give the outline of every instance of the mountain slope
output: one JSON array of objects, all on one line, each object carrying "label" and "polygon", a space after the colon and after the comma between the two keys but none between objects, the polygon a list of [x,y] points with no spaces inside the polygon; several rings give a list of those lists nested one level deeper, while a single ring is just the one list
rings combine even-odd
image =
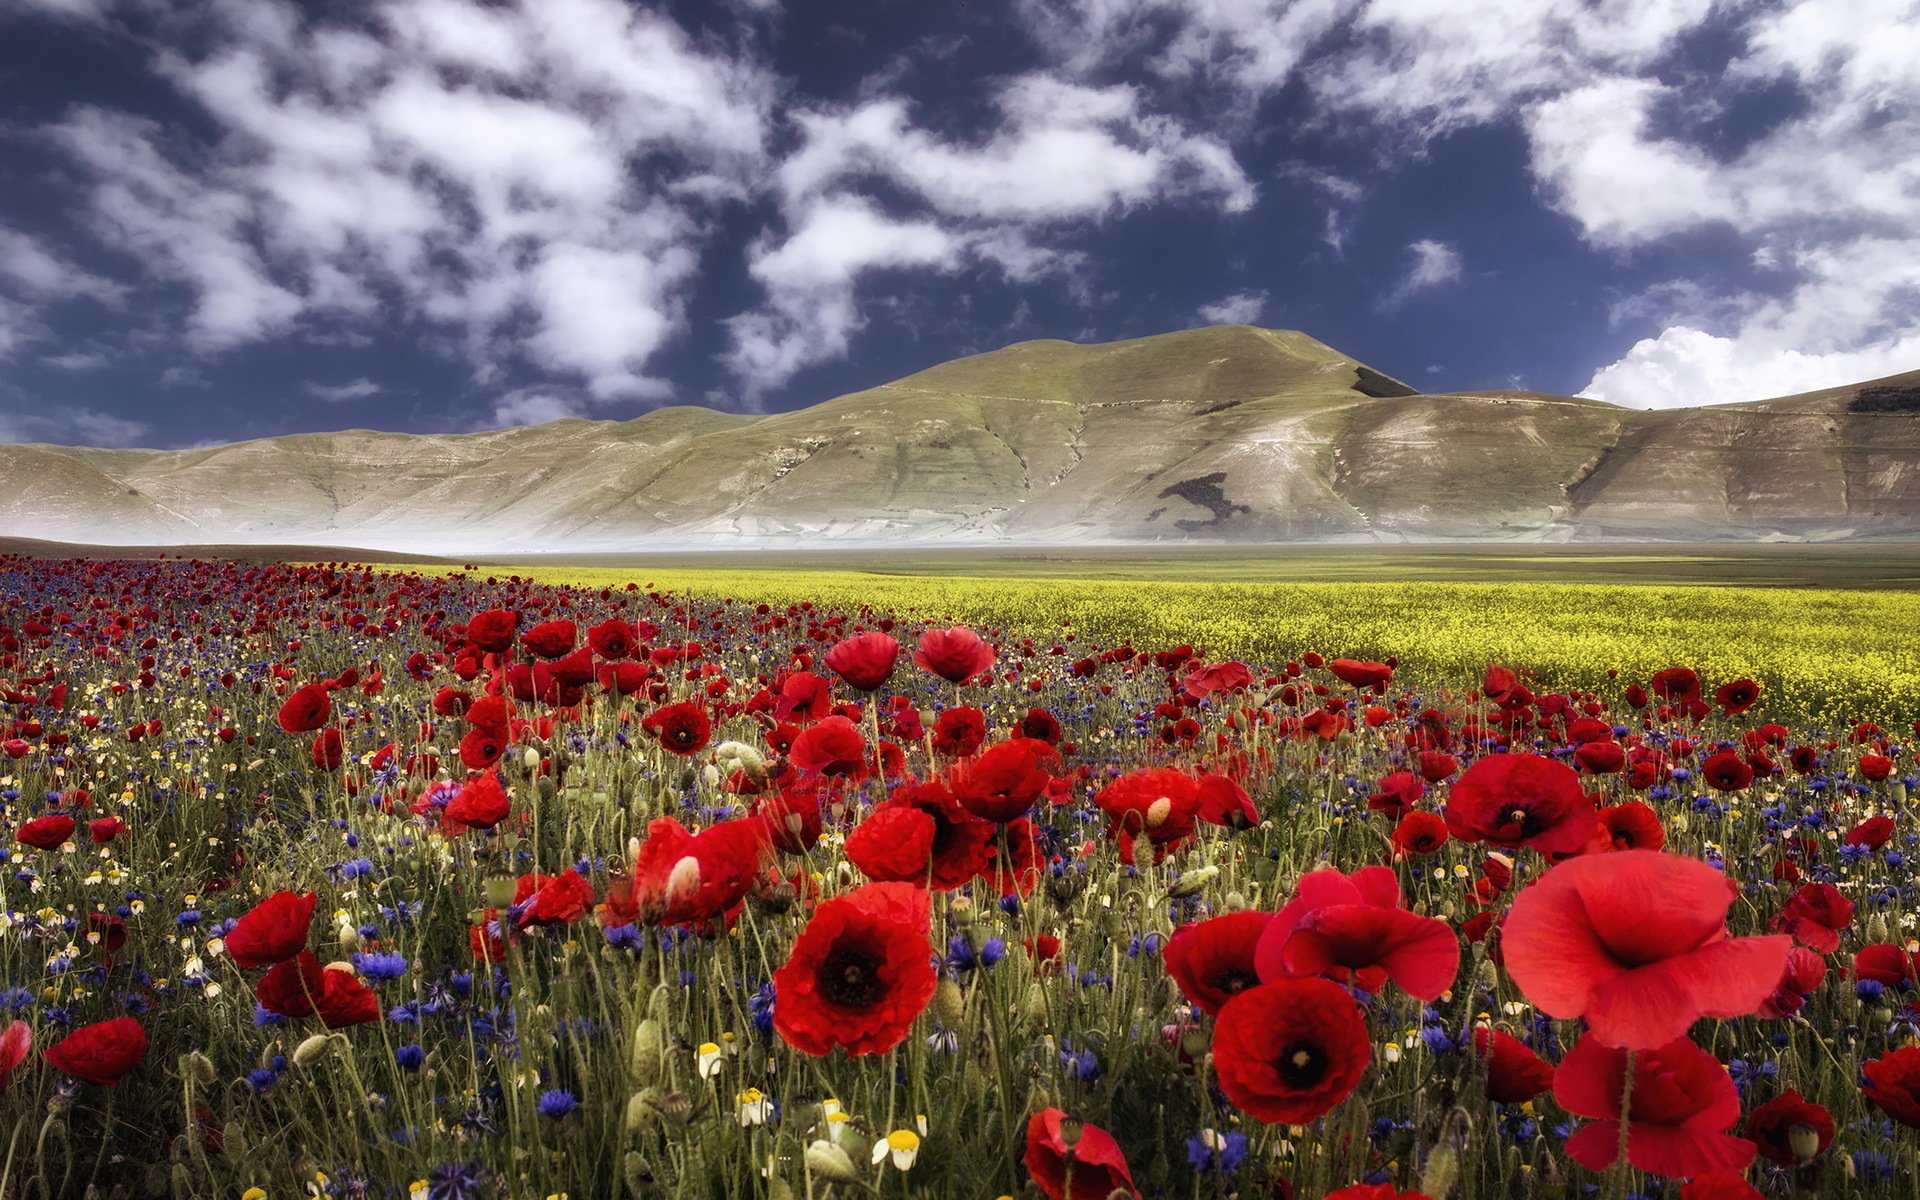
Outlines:
[{"label": "mountain slope", "polygon": [[1426,396],[1300,333],[1227,326],[1099,345],[1037,340],[962,359],[799,411],[758,417],[687,407],[662,409],[625,423],[571,420],[491,433],[440,436],[353,432],[291,436],[177,452],[0,445],[0,532],[13,536],[115,544],[329,544],[441,553],[912,541],[932,543],[1205,540],[1671,539],[1920,536],[1920,372],[1802,396],[1698,409],[1646,413],[1583,399],[1512,391]]}]

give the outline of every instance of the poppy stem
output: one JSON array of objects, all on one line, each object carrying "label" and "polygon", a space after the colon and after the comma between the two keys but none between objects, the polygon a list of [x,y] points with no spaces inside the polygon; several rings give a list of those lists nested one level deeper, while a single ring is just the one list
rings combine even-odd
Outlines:
[{"label": "poppy stem", "polygon": [[1627,1158],[1630,1128],[1630,1116],[1637,1052],[1629,1048],[1626,1055],[1623,1088],[1619,1113],[1619,1127],[1615,1168],[1617,1172],[1618,1195],[1623,1199],[1631,1193],[1631,1180],[1632,1170]]}]

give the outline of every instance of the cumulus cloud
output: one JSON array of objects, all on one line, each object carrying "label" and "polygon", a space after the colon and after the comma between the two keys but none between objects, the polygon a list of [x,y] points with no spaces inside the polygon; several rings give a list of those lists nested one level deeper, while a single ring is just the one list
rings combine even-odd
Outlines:
[{"label": "cumulus cloud", "polygon": [[482,431],[543,424],[557,420],[587,416],[582,405],[573,399],[536,389],[517,391],[501,398],[494,403],[488,416],[476,422],[472,429]]},{"label": "cumulus cloud", "polygon": [[1456,282],[1461,278],[1463,263],[1458,250],[1447,242],[1421,238],[1408,246],[1409,265],[1407,271],[1378,302],[1382,311],[1396,308],[1418,293]]},{"label": "cumulus cloud", "polygon": [[1261,318],[1269,299],[1267,291],[1240,291],[1199,307],[1196,315],[1203,323],[1211,325],[1234,325],[1257,324]]},{"label": "cumulus cloud", "polygon": [[87,214],[94,232],[191,296],[185,334],[208,352],[293,333],[325,337],[334,326],[395,320],[416,325],[471,361],[483,382],[519,363],[576,380],[597,401],[665,395],[647,365],[684,324],[683,306],[717,203],[749,194],[764,166],[774,80],[746,51],[694,40],[667,17],[613,0],[385,0],[368,26],[310,16],[282,0],[221,0],[205,7],[204,55],[156,50],[159,71],[211,117],[218,136],[194,145],[128,115],[96,108],[72,112],[50,134],[91,177]]},{"label": "cumulus cloud", "polygon": [[[749,273],[766,289],[766,304],[733,320],[729,366],[756,392],[779,385],[807,366],[845,355],[851,335],[863,325],[856,290],[862,279],[892,268],[950,273],[978,264],[1020,281],[1077,266],[1076,255],[1045,248],[1034,235],[1066,222],[1096,222],[1144,204],[1181,198],[1231,213],[1250,209],[1255,192],[1226,143],[1170,117],[1153,113],[1135,88],[1084,86],[1038,72],[1009,79],[994,99],[1001,119],[982,140],[956,140],[917,123],[906,101],[885,95],[852,105],[797,113],[800,146],[779,167],[776,180],[786,231],[757,240],[749,255]],[[907,211],[886,212],[869,192],[881,180],[912,200]]]}]

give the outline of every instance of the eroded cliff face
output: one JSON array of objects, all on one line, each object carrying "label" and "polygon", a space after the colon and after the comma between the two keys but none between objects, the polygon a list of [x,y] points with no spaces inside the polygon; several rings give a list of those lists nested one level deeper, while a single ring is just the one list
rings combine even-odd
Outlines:
[{"label": "eroded cliff face", "polygon": [[755,544],[1164,541],[1736,539],[1920,535],[1920,372],[1804,396],[1691,410],[1641,412],[1581,399],[1511,391],[1425,396],[1299,333],[1226,326],[1104,345],[1026,342],[792,413],[753,417],[671,407],[626,423],[570,421],[487,434],[432,436],[356,432],[295,436],[176,452],[0,445],[0,534],[65,541],[133,545],[258,543],[354,546],[441,554]]}]

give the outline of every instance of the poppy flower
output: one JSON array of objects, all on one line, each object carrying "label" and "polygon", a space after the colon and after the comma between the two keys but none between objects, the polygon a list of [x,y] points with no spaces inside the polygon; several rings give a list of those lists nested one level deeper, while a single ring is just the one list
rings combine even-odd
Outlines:
[{"label": "poppy flower", "polygon": [[673,817],[654,818],[636,853],[633,876],[612,884],[596,915],[603,926],[613,926],[642,922],[673,925],[698,924],[718,919],[739,904],[773,855],[772,840],[763,820],[751,816],[717,823],[693,835]]},{"label": "poppy flower", "polygon": [[1344,682],[1356,688],[1374,688],[1390,682],[1394,667],[1384,663],[1344,659],[1337,659],[1328,664],[1328,670]]},{"label": "poppy flower", "polygon": [[89,840],[96,845],[111,843],[125,831],[125,824],[119,817],[101,817],[89,822]]},{"label": "poppy flower", "polygon": [[656,738],[663,748],[676,755],[689,756],[697,753],[706,747],[711,737],[712,722],[704,708],[694,702],[680,702],[657,709],[642,720],[642,728]]},{"label": "poppy flower", "polygon": [[824,663],[852,688],[870,693],[886,683],[894,670],[900,648],[896,639],[886,633],[874,631],[856,634],[837,643],[824,656]]},{"label": "poppy flower", "polygon": [[1640,801],[1630,800],[1622,803],[1600,808],[1597,813],[1601,834],[1612,850],[1658,850],[1664,847],[1666,840],[1665,830],[1658,814],[1652,807]]},{"label": "poppy flower", "polygon": [[813,721],[825,716],[834,707],[831,686],[826,680],[810,671],[798,671],[787,674],[780,684],[778,694],[774,699],[774,716],[777,721]]},{"label": "poppy flower", "polygon": [[548,660],[557,659],[572,651],[577,640],[577,626],[573,620],[558,619],[541,622],[526,630],[520,637],[521,644],[535,657]]},{"label": "poppy flower", "polygon": [[1803,1008],[1807,999],[1825,979],[1828,968],[1824,958],[1803,946],[1796,945],[1790,951],[1780,980],[1773,991],[1756,1012],[1762,1019],[1778,1019],[1796,1014]]},{"label": "poppy flower", "polygon": [[1392,840],[1397,852],[1402,855],[1420,856],[1432,853],[1444,846],[1450,837],[1445,819],[1438,814],[1417,810],[1404,816],[1394,830]]},{"label": "poppy flower", "polygon": [[1604,1171],[1616,1161],[1621,1147],[1621,1108],[1631,1059],[1632,1080],[1626,1115],[1626,1157],[1633,1166],[1654,1175],[1680,1179],[1717,1170],[1743,1170],[1756,1155],[1755,1143],[1725,1133],[1739,1118],[1739,1093],[1721,1061],[1683,1037],[1657,1047],[1634,1051],[1607,1046],[1589,1032],[1569,1051],[1554,1074],[1554,1097],[1561,1107],[1574,1115],[1592,1118],[1565,1143],[1568,1155],[1591,1171]]},{"label": "poppy flower", "polygon": [[1366,1184],[1357,1183],[1328,1192],[1323,1200],[1431,1200],[1426,1193],[1411,1189],[1401,1190],[1391,1183]]},{"label": "poppy flower", "polygon": [[1863,754],[1859,759],[1857,764],[1861,775],[1869,781],[1878,782],[1886,780],[1892,772],[1894,765],[1893,760],[1887,756],[1876,754]]},{"label": "poppy flower", "polygon": [[1217,693],[1243,690],[1252,685],[1252,675],[1245,663],[1235,661],[1199,666],[1189,671],[1182,681],[1182,691],[1194,700],[1202,700]]},{"label": "poppy flower", "polygon": [[834,715],[810,725],[795,737],[786,757],[804,775],[816,777],[862,779],[867,775],[867,744],[857,727],[847,717]]},{"label": "poppy flower", "polygon": [[970,705],[946,709],[939,714],[932,732],[931,745],[934,753],[943,757],[960,758],[972,755],[985,743],[987,731],[984,713]]},{"label": "poppy flower", "polygon": [[939,782],[904,784],[845,835],[846,857],[871,880],[919,883],[941,892],[964,886],[989,868],[995,825],[968,812]]},{"label": "poppy flower", "polygon": [[1132,864],[1135,838],[1144,833],[1153,844],[1158,857],[1193,833],[1200,803],[1199,781],[1183,771],[1164,767],[1147,767],[1128,772],[1108,784],[1095,797],[1096,804],[1109,818],[1108,834],[1120,844],[1122,861]]},{"label": "poppy flower", "polygon": [[1016,732],[1021,736],[1042,741],[1051,746],[1058,746],[1063,739],[1064,731],[1060,721],[1050,712],[1041,708],[1031,708],[1023,718]]},{"label": "poppy flower", "polygon": [[1801,1168],[1824,1154],[1832,1143],[1836,1129],[1831,1113],[1823,1106],[1808,1101],[1796,1090],[1790,1089],[1748,1113],[1743,1131],[1756,1143],[1760,1155],[1781,1166]]},{"label": "poppy flower", "polygon": [[4,1095],[15,1072],[31,1053],[32,1045],[32,1030],[23,1020],[13,1020],[0,1034],[0,1095]]},{"label": "poppy flower", "polygon": [[331,715],[331,702],[328,689],[320,683],[304,685],[290,693],[279,709],[277,720],[283,732],[294,734],[312,732],[325,726]]},{"label": "poppy flower", "polygon": [[42,1051],[43,1058],[54,1068],[71,1077],[109,1087],[113,1086],[140,1062],[148,1046],[148,1036],[135,1018],[123,1017],[79,1027]]},{"label": "poppy flower", "polygon": [[793,785],[761,799],[753,808],[754,814],[764,821],[777,849],[787,854],[805,854],[816,845],[824,830],[820,793],[815,786]]},{"label": "poppy flower", "polygon": [[45,850],[56,850],[75,833],[76,823],[71,816],[64,814],[50,814],[27,821],[16,830],[16,840],[22,844]]},{"label": "poppy flower", "polygon": [[1426,791],[1425,783],[1412,772],[1400,771],[1383,776],[1378,786],[1380,790],[1369,797],[1369,810],[1385,813],[1391,819],[1397,820],[1405,816],[1424,795]]},{"label": "poppy flower", "polygon": [[381,1014],[377,995],[356,976],[350,963],[331,963],[321,970],[322,988],[313,1010],[328,1030],[379,1021]]},{"label": "poppy flower", "polygon": [[1248,791],[1232,777],[1208,771],[1200,776],[1198,785],[1199,803],[1196,814],[1201,821],[1230,828],[1250,828],[1259,822],[1259,814]]},{"label": "poppy flower", "polygon": [[1775,929],[1792,935],[1796,941],[1822,954],[1831,954],[1840,946],[1840,932],[1851,922],[1854,905],[1832,885],[1824,882],[1809,882],[1796,891],[1774,923]]},{"label": "poppy flower", "polygon": [[1522,1103],[1532,1099],[1552,1086],[1555,1068],[1519,1040],[1502,1031],[1481,1025],[1474,1030],[1475,1056],[1487,1064],[1487,1095],[1497,1103]]},{"label": "poppy flower", "polygon": [[1242,910],[1179,926],[1165,944],[1163,955],[1166,969],[1188,1000],[1210,1015],[1217,1015],[1224,1004],[1236,995],[1261,983],[1253,960],[1257,944],[1276,914]]},{"label": "poppy flower", "polygon": [[1748,1182],[1742,1171],[1712,1171],[1697,1176],[1683,1184],[1677,1192],[1677,1200],[1765,1200],[1765,1194]]},{"label": "poppy flower", "polygon": [[1745,788],[1752,782],[1754,775],[1752,766],[1737,753],[1730,749],[1720,751],[1710,756],[1701,764],[1700,777],[1714,790],[1726,792],[1736,791]]},{"label": "poppy flower", "polygon": [[475,614],[467,623],[465,636],[469,644],[481,652],[500,653],[510,649],[519,621],[519,613],[508,610],[489,610]]},{"label": "poppy flower", "polygon": [[316,769],[324,771],[335,771],[343,764],[345,756],[344,739],[341,729],[335,728],[325,728],[316,735],[310,749],[310,760]]},{"label": "poppy flower", "polygon": [[1701,682],[1696,672],[1687,667],[1675,666],[1658,671],[1650,678],[1649,685],[1654,694],[1666,700],[1683,701],[1696,698],[1701,694]]},{"label": "poppy flower", "polygon": [[[1115,1191],[1138,1198],[1123,1151],[1108,1131],[1078,1121],[1059,1109],[1049,1108],[1033,1113],[1027,1128],[1024,1162],[1036,1185],[1051,1200],[1107,1200]],[[1070,1123],[1074,1128],[1071,1143],[1066,1128]],[[1067,1192],[1070,1163],[1072,1191]]]},{"label": "poppy flower", "polygon": [[592,885],[573,868],[569,868],[558,875],[527,874],[518,877],[512,907],[519,915],[517,924],[523,928],[538,925],[567,924],[581,919],[594,907],[595,895]]},{"label": "poppy flower", "polygon": [[957,626],[947,629],[928,629],[921,634],[913,660],[922,669],[958,685],[966,684],[991,668],[997,658],[994,649],[972,630],[963,626]]},{"label": "poppy flower", "polygon": [[1740,715],[1749,710],[1758,700],[1762,691],[1761,685],[1751,679],[1744,678],[1721,685],[1714,696],[1726,715]]},{"label": "poppy flower", "polygon": [[1544,854],[1566,854],[1581,851],[1594,832],[1596,817],[1593,799],[1585,793],[1577,773],[1559,761],[1532,754],[1504,753],[1481,758],[1452,784],[1444,813],[1452,836],[1468,842],[1484,842],[1507,848],[1530,846]]},{"label": "poppy flower", "polygon": [[1920,978],[1920,963],[1901,946],[1884,943],[1874,943],[1861,948],[1853,957],[1853,974],[1856,981],[1866,980],[1878,983],[1885,987],[1909,987]]},{"label": "poppy flower", "polygon": [[1590,774],[1615,774],[1626,766],[1627,759],[1625,750],[1617,743],[1610,741],[1591,741],[1578,746],[1573,757],[1581,769]]},{"label": "poppy flower", "polygon": [[1891,839],[1895,831],[1895,819],[1889,816],[1879,815],[1867,819],[1846,832],[1842,838],[1844,845],[1863,846],[1872,850],[1879,850]]},{"label": "poppy flower", "polygon": [[1368,991],[1377,991],[1389,977],[1411,995],[1432,1000],[1450,987],[1458,970],[1459,941],[1445,923],[1400,909],[1398,881],[1389,867],[1366,867],[1347,876],[1335,869],[1318,870],[1302,877],[1290,902],[1281,908],[1263,934],[1255,952],[1256,967],[1262,981],[1324,973]]},{"label": "poppy flower", "polygon": [[637,645],[632,626],[620,618],[613,618],[589,627],[586,634],[587,646],[602,659],[612,661],[629,659],[634,655]]},{"label": "poppy flower", "polygon": [[256,1001],[262,1008],[288,1018],[299,1018],[312,1015],[317,1001],[325,993],[321,967],[315,955],[304,948],[296,955],[274,965],[256,984]]},{"label": "poppy flower", "polygon": [[510,810],[510,802],[496,772],[490,770],[469,778],[444,809],[444,816],[462,826],[489,829],[505,818]]},{"label": "poppy flower", "polygon": [[955,767],[949,776],[954,797],[974,815],[990,821],[1003,823],[1024,815],[1045,792],[1053,778],[1050,770],[1060,765],[1059,754],[1048,744],[1033,738],[1015,737],[995,744],[977,757]]},{"label": "poppy flower", "polygon": [[1906,1046],[1864,1064],[1860,1070],[1866,1081],[1862,1087],[1862,1095],[1898,1123],[1913,1128],[1920,1128],[1920,1047]]},{"label": "poppy flower", "polygon": [[237,921],[224,937],[226,951],[236,964],[244,968],[266,966],[290,959],[306,948],[312,916],[317,900],[317,893],[298,894],[290,891],[279,891],[263,899]]},{"label": "poppy flower", "polygon": [[494,765],[506,752],[506,739],[504,734],[485,729],[475,728],[464,734],[459,745],[459,755],[463,764],[471,770],[482,771]]},{"label": "poppy flower", "polygon": [[1708,864],[1684,856],[1637,850],[1574,859],[1556,866],[1518,895],[1501,928],[1505,968],[1528,999],[1545,1013],[1564,1020],[1584,1016],[1598,1044],[1641,1049],[1664,1045],[1681,1036],[1700,1016],[1731,1017],[1754,1013],[1779,981],[1792,939],[1783,935],[1728,938],[1724,922],[1733,897],[1727,877]]},{"label": "poppy flower", "polygon": [[931,998],[937,983],[929,940],[931,920],[927,893],[905,882],[873,882],[822,903],[796,939],[786,963],[774,972],[774,1027],[788,1044],[810,1055],[825,1055],[838,1045],[854,1056],[883,1052],[902,1042]]},{"label": "poppy flower", "polygon": [[1353,998],[1343,988],[1322,978],[1301,978],[1270,981],[1230,997],[1216,1017],[1212,1051],[1218,1083],[1234,1106],[1266,1123],[1305,1124],[1323,1116],[1351,1094],[1370,1062],[1371,1048],[1366,1022]]}]

